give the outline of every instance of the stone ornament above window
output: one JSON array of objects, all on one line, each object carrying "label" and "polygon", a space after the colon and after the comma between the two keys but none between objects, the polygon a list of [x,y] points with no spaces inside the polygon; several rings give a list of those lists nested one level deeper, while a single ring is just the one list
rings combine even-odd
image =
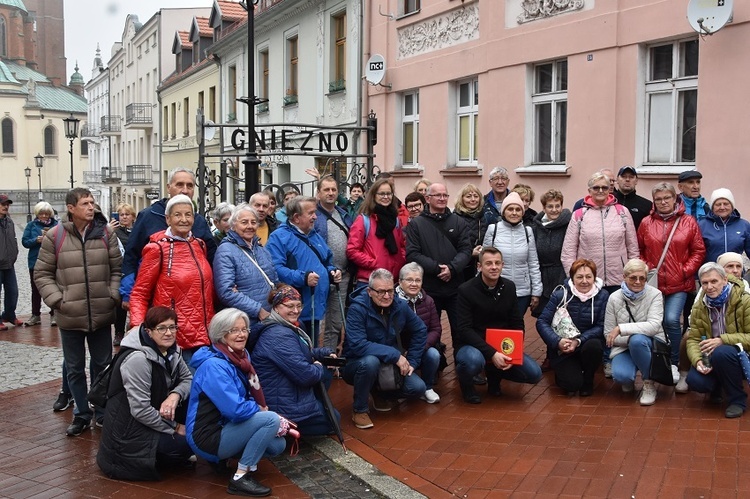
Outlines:
[{"label": "stone ornament above window", "polygon": [[518,25],[528,22],[548,18],[557,15],[583,9],[585,5],[585,0],[521,0],[522,13],[517,18]]},{"label": "stone ornament above window", "polygon": [[464,43],[468,41],[479,39],[479,10],[476,2],[460,8],[421,22],[407,26],[398,30],[398,59],[404,59]]}]

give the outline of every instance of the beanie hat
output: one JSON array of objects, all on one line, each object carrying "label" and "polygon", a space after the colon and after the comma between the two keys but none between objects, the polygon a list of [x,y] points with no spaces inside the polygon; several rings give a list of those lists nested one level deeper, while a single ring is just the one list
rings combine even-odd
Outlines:
[{"label": "beanie hat", "polygon": [[721,267],[725,267],[728,264],[733,262],[738,263],[742,266],[743,264],[743,260],[741,255],[735,252],[726,252],[721,255],[717,258],[717,262]]},{"label": "beanie hat", "polygon": [[511,205],[516,205],[520,206],[521,210],[524,211],[524,205],[523,201],[520,196],[517,192],[510,192],[505,198],[502,203],[501,208],[501,216],[505,212],[506,208]]},{"label": "beanie hat", "polygon": [[710,198],[710,207],[713,208],[714,203],[719,199],[725,199],[729,201],[733,209],[736,206],[734,197],[732,193],[729,189],[725,188],[720,188],[713,191]]}]

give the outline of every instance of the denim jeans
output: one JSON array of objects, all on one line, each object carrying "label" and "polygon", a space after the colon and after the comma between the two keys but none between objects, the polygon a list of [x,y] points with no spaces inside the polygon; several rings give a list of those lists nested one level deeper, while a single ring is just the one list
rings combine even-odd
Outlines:
[{"label": "denim jeans", "polygon": [[664,296],[664,309],[663,328],[671,343],[671,363],[678,366],[679,358],[679,347],[682,335],[681,319],[683,310],[687,296],[687,292],[678,292],[673,294]]},{"label": "denim jeans", "polygon": [[258,411],[250,418],[240,422],[229,422],[222,428],[217,458],[221,460],[241,455],[238,462],[247,467],[257,465],[261,458],[277,456],[283,452],[286,446],[286,438],[277,436],[280,422],[278,414],[271,411]]},{"label": "denim jeans", "polygon": [[540,367],[531,357],[526,354],[523,355],[523,365],[515,365],[506,370],[499,370],[492,363],[487,363],[481,352],[476,348],[470,345],[466,345],[461,347],[456,355],[456,373],[459,380],[460,384],[471,384],[474,376],[482,372],[482,368],[487,370],[488,383],[491,377],[499,381],[503,379],[519,383],[536,384],[542,377],[542,372]]},{"label": "denim jeans", "polygon": [[[66,364],[68,383],[75,402],[74,415],[90,421],[93,415],[87,400],[88,389],[85,371],[86,351],[85,346],[88,342],[89,353],[91,357],[89,369],[92,382],[97,376],[112,360],[111,326],[107,326],[91,332],[87,332],[72,330],[60,329],[61,341],[64,359]],[[103,416],[103,411],[97,408],[97,417]]]},{"label": "denim jeans", "polygon": [[70,396],[71,392],[68,381],[67,376],[67,371],[65,362],[63,359],[62,366],[62,382],[61,391],[66,394]]},{"label": "denim jeans", "polygon": [[[368,355],[357,359],[349,359],[344,367],[342,375],[344,380],[354,387],[353,404],[353,412],[358,413],[365,413],[369,412],[369,395],[375,385],[381,363],[377,357]],[[422,396],[426,390],[425,383],[419,375],[413,373],[409,376],[404,377],[402,389],[397,394],[409,398],[417,398]]]},{"label": "denim jeans", "polygon": [[440,355],[437,349],[432,346],[424,351],[421,361],[421,366],[420,368],[421,376],[425,384],[426,389],[432,389],[436,378],[440,360]]},{"label": "denim jeans", "polygon": [[446,311],[449,323],[451,336],[454,345],[456,342],[456,335],[458,331],[457,318],[457,293],[449,296],[435,296],[428,292],[433,299],[438,314],[438,318],[441,319],[443,311]]},{"label": "denim jeans", "polygon": [[738,351],[734,345],[721,345],[714,350],[710,358],[713,369],[707,374],[703,374],[691,367],[686,380],[690,389],[702,393],[710,393],[715,390],[723,388],[727,395],[729,404],[747,408],[747,395],[743,388],[744,377],[741,365],[737,355]]},{"label": "denim jeans", "polygon": [[0,287],[2,287],[3,295],[4,299],[3,304],[4,309],[2,313],[2,321],[14,323],[17,318],[16,315],[16,310],[19,292],[15,270],[14,268],[0,270]]},{"label": "denim jeans", "polygon": [[620,384],[629,384],[634,382],[637,371],[640,371],[643,380],[647,380],[650,372],[652,344],[653,340],[650,336],[638,334],[630,336],[627,350],[615,356],[612,360],[612,373],[614,381]]},{"label": "denim jeans", "polygon": [[517,297],[517,303],[520,315],[524,316],[530,305],[531,299],[531,295],[527,295],[525,296],[521,296]]}]

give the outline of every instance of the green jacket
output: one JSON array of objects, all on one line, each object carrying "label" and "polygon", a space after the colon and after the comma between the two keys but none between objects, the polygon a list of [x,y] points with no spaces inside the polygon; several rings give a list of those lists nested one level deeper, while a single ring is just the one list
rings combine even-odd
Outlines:
[{"label": "green jacket", "polygon": [[[741,281],[730,275],[728,279],[732,287],[730,291],[725,317],[726,323],[725,327],[726,333],[720,336],[724,345],[731,345],[742,343],[746,351],[750,351],[750,295],[744,292],[744,285]],[[687,354],[691,363],[694,367],[701,358],[699,344],[701,340],[701,336],[712,337],[711,327],[708,310],[705,300],[696,300],[692,308],[687,344]]]}]

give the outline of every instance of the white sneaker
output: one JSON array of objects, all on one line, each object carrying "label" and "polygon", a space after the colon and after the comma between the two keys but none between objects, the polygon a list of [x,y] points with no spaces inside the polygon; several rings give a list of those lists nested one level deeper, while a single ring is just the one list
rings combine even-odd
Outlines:
[{"label": "white sneaker", "polygon": [[440,400],[440,396],[432,389],[428,389],[420,398],[430,404],[438,403]]},{"label": "white sneaker", "polygon": [[689,389],[688,385],[686,382],[687,372],[679,372],[679,379],[675,387],[675,392],[682,394],[688,393]]},{"label": "white sneaker", "polygon": [[641,406],[649,406],[654,404],[656,399],[657,391],[654,385],[654,382],[650,380],[645,380],[643,386],[643,387],[639,401]]},{"label": "white sneaker", "polygon": [[612,366],[611,362],[609,362],[603,364],[603,369],[605,378],[612,379]]},{"label": "white sneaker", "polygon": [[680,379],[680,373],[677,366],[675,365],[671,365],[673,383],[678,383]]},{"label": "white sneaker", "polygon": [[621,385],[622,392],[625,393],[632,393],[634,390],[634,383],[632,382],[628,382],[630,383],[625,383]]}]

